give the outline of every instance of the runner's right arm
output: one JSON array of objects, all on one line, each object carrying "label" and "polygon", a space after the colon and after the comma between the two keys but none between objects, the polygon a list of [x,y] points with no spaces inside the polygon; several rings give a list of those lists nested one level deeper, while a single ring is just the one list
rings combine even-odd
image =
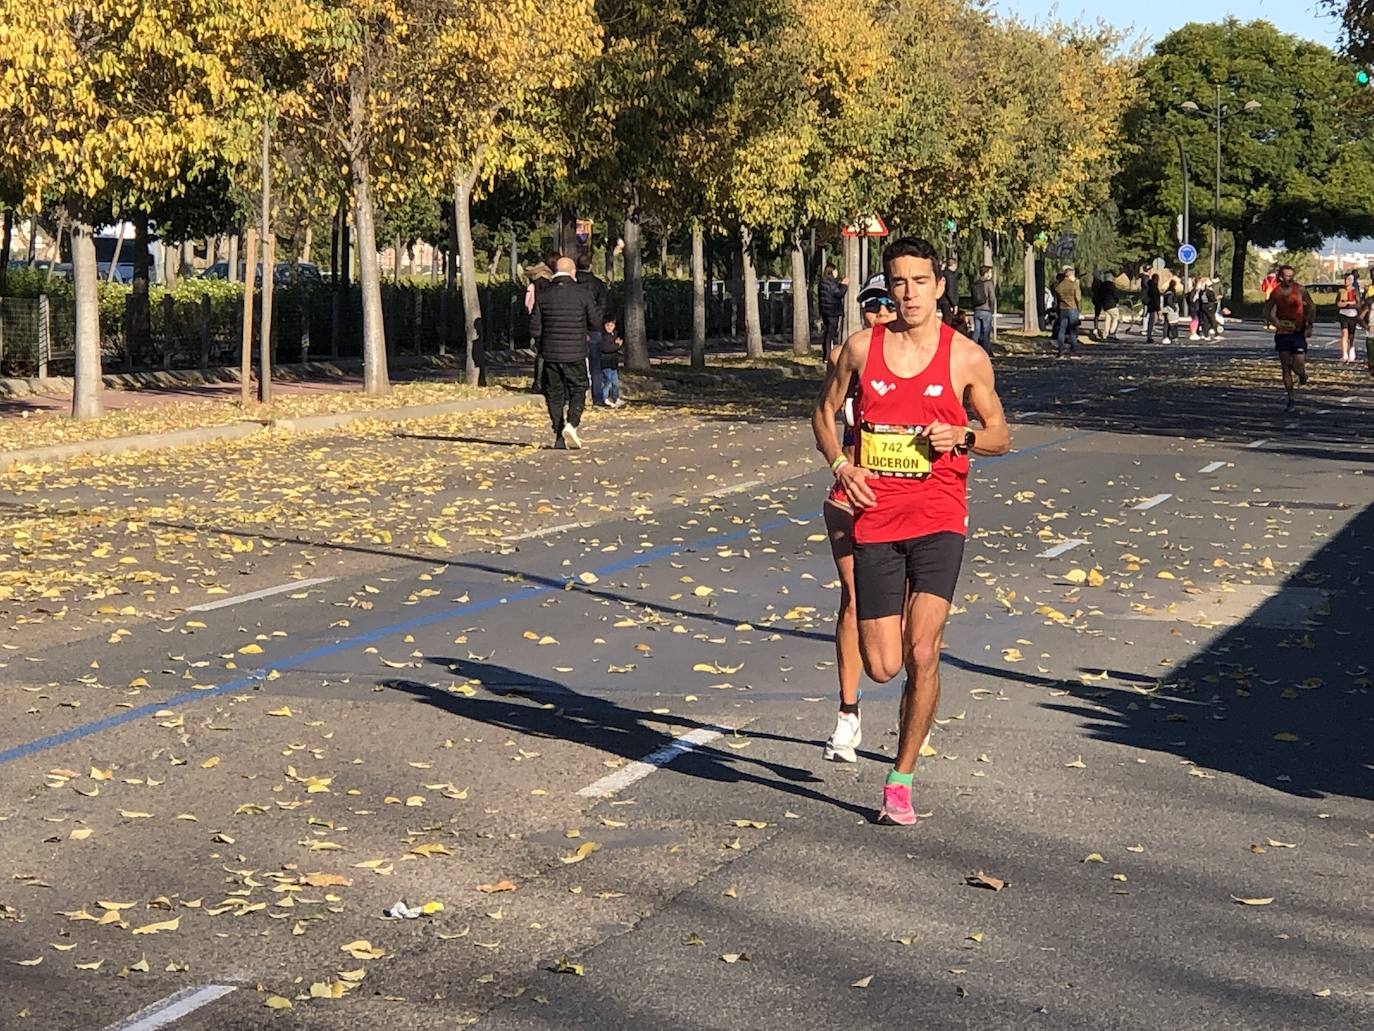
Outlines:
[{"label": "runner's right arm", "polygon": [[1308,290],[1304,286],[1303,290],[1304,322],[1303,332],[1305,336],[1310,338],[1313,332],[1314,328],[1316,312],[1316,305]]},{"label": "runner's right arm", "polygon": [[872,331],[862,330],[849,338],[841,347],[839,355],[827,377],[813,410],[812,423],[818,450],[835,472],[836,478],[845,489],[852,504],[861,509],[870,508],[877,500],[866,482],[869,473],[846,458],[836,428],[836,422],[843,407],[850,380],[862,372],[867,356]]}]

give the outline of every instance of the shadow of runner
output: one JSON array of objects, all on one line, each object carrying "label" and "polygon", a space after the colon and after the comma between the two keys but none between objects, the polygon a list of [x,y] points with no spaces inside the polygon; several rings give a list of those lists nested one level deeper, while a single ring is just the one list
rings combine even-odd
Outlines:
[{"label": "shadow of runner", "polygon": [[[465,697],[415,680],[383,679],[380,686],[409,694],[421,702],[451,714],[513,732],[561,740],[637,761],[677,741],[675,737],[650,725],[661,721],[695,729],[717,729],[715,724],[704,723],[682,715],[661,716],[575,691],[559,682],[495,664],[456,659],[430,658],[429,662],[447,667],[454,675],[477,681],[488,694]],[[805,785],[824,781],[808,770],[746,756],[732,749],[701,745],[669,762],[676,773],[723,783],[752,783],[868,817],[872,810],[821,793]],[[798,740],[763,734],[748,734],[748,739],[790,741]],[[536,704],[519,704],[519,698]]]},{"label": "shadow of runner", "polygon": [[1374,800],[1374,648],[1369,635],[1374,628],[1374,507],[1368,506],[1313,556],[1279,589],[1319,589],[1326,593],[1326,602],[1302,624],[1282,625],[1282,596],[1272,598],[1189,660],[1162,677],[1119,673],[1131,680],[1164,681],[1162,689],[1101,689],[1068,680],[1061,685],[1075,696],[1092,702],[1093,709],[1046,703],[1047,708],[1084,717],[1088,731],[1097,739],[1179,756],[1209,770],[1230,773],[1282,792],[1311,799],[1337,795]]}]

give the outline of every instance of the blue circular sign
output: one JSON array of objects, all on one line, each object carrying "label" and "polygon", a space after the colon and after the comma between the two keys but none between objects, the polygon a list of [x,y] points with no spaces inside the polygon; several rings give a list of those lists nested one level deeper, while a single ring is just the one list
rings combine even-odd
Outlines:
[{"label": "blue circular sign", "polygon": [[1197,250],[1192,244],[1184,244],[1179,247],[1177,254],[1178,260],[1185,265],[1190,265],[1196,261],[1197,255]]}]

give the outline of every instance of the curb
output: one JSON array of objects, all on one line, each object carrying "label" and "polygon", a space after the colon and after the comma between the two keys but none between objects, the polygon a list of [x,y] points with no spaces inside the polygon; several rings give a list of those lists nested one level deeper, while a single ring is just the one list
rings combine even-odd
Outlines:
[{"label": "curb", "polygon": [[108,456],[140,451],[162,450],[196,445],[222,440],[234,440],[274,431],[304,433],[325,431],[367,420],[396,423],[465,412],[511,410],[527,406],[539,400],[536,395],[521,395],[513,397],[480,398],[430,404],[297,417],[270,421],[246,420],[236,423],[177,431],[100,439],[0,453],[0,472],[6,472],[21,464],[59,462],[78,457],[99,455]]},{"label": "curb", "polygon": [[[104,388],[132,391],[209,385],[240,382],[240,369],[236,366],[216,366],[208,369],[146,370],[131,373],[109,372],[101,375]],[[273,379],[279,382],[299,382],[311,377],[342,377],[362,370],[362,358],[340,358],[282,365],[274,368]],[[0,378],[0,397],[50,396],[69,393],[73,385],[72,377],[52,377],[41,379],[31,378]],[[391,369],[425,368],[444,369],[458,369],[462,368],[461,355],[422,355],[418,356],[394,356],[388,362]]]}]

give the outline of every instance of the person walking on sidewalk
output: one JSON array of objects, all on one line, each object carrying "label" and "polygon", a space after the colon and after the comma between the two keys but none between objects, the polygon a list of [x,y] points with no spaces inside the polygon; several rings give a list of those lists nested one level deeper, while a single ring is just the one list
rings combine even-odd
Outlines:
[{"label": "person walking on sidewalk", "polygon": [[[991,361],[982,349],[939,319],[937,303],[943,289],[935,247],[920,238],[901,238],[884,250],[884,272],[898,315],[896,322],[859,331],[846,341],[813,411],[812,424],[818,447],[854,508],[854,577],[861,657],[870,677],[883,684],[907,672],[901,703],[897,757],[885,784],[877,823],[904,825],[917,823],[911,789],[922,743],[930,729],[939,699],[941,641],[959,576],[968,524],[967,483],[971,454],[1002,455],[1010,449],[1010,434],[995,388]],[[857,383],[855,461],[846,456],[835,423],[854,379]],[[968,427],[965,398],[982,426],[977,433]]]},{"label": "person walking on sidewalk", "polygon": [[1100,285],[1102,310],[1104,318],[1104,334],[1103,338],[1106,342],[1119,343],[1120,341],[1117,335],[1121,320],[1119,293],[1115,277],[1108,271],[1103,276]]},{"label": "person walking on sidewalk", "polygon": [[1159,319],[1162,308],[1162,295],[1157,272],[1151,271],[1143,275],[1142,290],[1145,311],[1146,329],[1146,338],[1145,343],[1150,344],[1154,343],[1154,334],[1156,323]]},{"label": "person walking on sidewalk", "polygon": [[1081,319],[1081,289],[1073,266],[1066,266],[1062,271],[1061,277],[1054,287],[1054,292],[1058,314],[1055,323],[1054,337],[1056,345],[1056,357],[1062,357],[1067,343],[1069,357],[1077,357],[1078,336]]},{"label": "person walking on sidewalk", "polygon": [[564,257],[557,260],[554,275],[536,294],[531,320],[531,333],[539,341],[538,354],[543,360],[543,389],[554,433],[554,448],[582,448],[578,431],[588,388],[588,335],[601,329],[599,318],[590,294],[576,280],[576,265],[572,259]]},{"label": "person walking on sidewalk", "polygon": [[[576,280],[590,295],[597,314],[598,327],[602,324],[609,307],[609,292],[604,282],[593,273],[590,254],[584,253],[576,258]],[[593,406],[601,405],[605,402],[601,372],[601,331],[599,327],[589,335],[588,348],[589,375]]]},{"label": "person walking on sidewalk", "polygon": [[1161,314],[1163,325],[1163,341],[1167,343],[1175,342],[1178,338],[1178,327],[1181,317],[1181,286],[1177,280],[1171,279],[1161,298]]},{"label": "person walking on sidewalk", "polygon": [[1280,359],[1283,383],[1287,396],[1286,412],[1295,408],[1295,375],[1299,384],[1306,385],[1308,376],[1305,365],[1305,356],[1315,322],[1315,305],[1307,289],[1296,281],[1292,265],[1283,265],[1278,269],[1279,283],[1264,306],[1265,324],[1276,326],[1275,349]]},{"label": "person walking on sidewalk", "polygon": [[1203,278],[1200,282],[1198,290],[1198,314],[1199,326],[1198,331],[1203,339],[1212,340],[1218,339],[1219,333],[1217,320],[1218,298],[1210,278]]},{"label": "person walking on sidewalk", "polygon": [[607,407],[618,408],[623,405],[619,372],[620,357],[623,346],[623,339],[619,333],[616,322],[612,317],[605,317],[599,343],[600,355],[600,368],[603,379],[603,390],[604,402]]},{"label": "person walking on sidewalk", "polygon": [[973,305],[973,340],[991,355],[991,340],[994,314],[995,290],[991,266],[980,266],[979,276],[972,285],[971,298]]},{"label": "person walking on sidewalk", "polygon": [[848,279],[840,279],[834,265],[827,265],[818,288],[818,310],[823,324],[823,353],[828,353],[840,343],[840,325],[844,312],[844,303],[848,287]]}]

